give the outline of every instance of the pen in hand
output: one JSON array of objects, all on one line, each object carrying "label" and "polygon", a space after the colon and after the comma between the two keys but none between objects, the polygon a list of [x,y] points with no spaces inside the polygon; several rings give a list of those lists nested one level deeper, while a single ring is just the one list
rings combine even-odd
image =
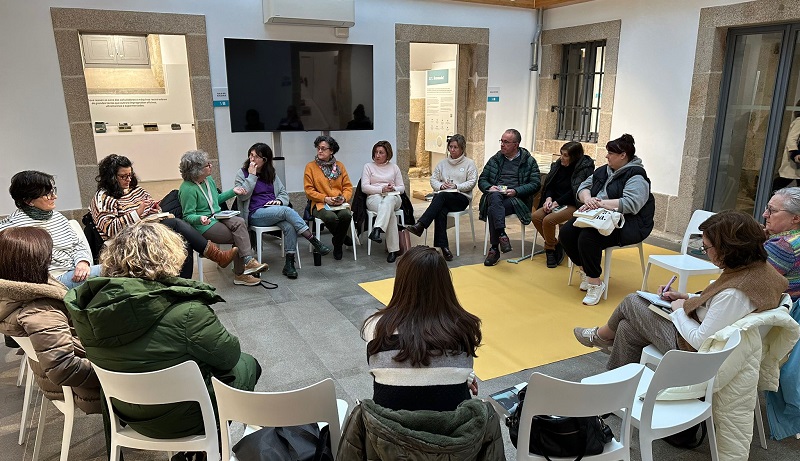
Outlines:
[{"label": "pen in hand", "polygon": [[671,288],[672,282],[673,284],[677,277],[674,274],[669,281],[664,287],[660,295],[662,299],[669,300],[669,298],[665,296],[665,292],[666,294]]}]

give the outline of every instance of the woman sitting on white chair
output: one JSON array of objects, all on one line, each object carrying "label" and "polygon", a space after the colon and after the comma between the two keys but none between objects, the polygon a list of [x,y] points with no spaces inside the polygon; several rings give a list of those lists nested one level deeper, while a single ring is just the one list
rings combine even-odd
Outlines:
[{"label": "woman sitting on white chair", "polygon": [[629,295],[618,305],[605,325],[592,328],[575,327],[574,333],[577,340],[584,346],[611,350],[607,368],[613,369],[629,363],[638,363],[644,347],[652,343],[662,354],[673,349],[696,351],[708,337],[753,312],[767,311],[776,307],[788,285],[788,281],[767,262],[767,253],[763,246],[766,239],[763,229],[752,217],[740,211],[728,210],[711,216],[698,227],[702,232],[702,252],[708,255],[710,262],[724,270],[719,278],[703,290],[699,296],[670,290],[664,286],[659,286],[658,293],[664,300],[671,302],[670,322],[649,309],[649,302],[635,293]]},{"label": "woman sitting on white chair", "polygon": [[283,184],[276,174],[273,164],[273,151],[266,143],[256,143],[248,150],[248,158],[236,175],[235,186],[242,188],[247,192],[236,197],[238,208],[246,224],[259,227],[278,226],[283,232],[285,255],[285,264],[281,273],[291,279],[296,279],[298,275],[295,265],[298,234],[308,240],[318,253],[325,256],[332,250],[320,242],[311,232],[308,226],[295,210],[289,207],[289,197]]},{"label": "woman sitting on white chair", "polygon": [[405,227],[412,233],[419,236],[433,223],[435,223],[433,246],[440,248],[444,257],[448,261],[453,261],[453,255],[449,248],[447,233],[447,214],[451,212],[464,211],[472,202],[472,191],[477,183],[478,173],[474,162],[465,155],[466,141],[463,135],[455,134],[448,140],[448,157],[436,166],[430,178],[431,187],[436,192],[428,208],[419,219],[416,224]]},{"label": "woman sitting on white chair", "polygon": [[381,233],[386,233],[386,243],[389,254],[387,258],[387,263],[394,263],[400,248],[396,211],[401,208],[402,200],[400,196],[405,190],[403,179],[399,168],[396,164],[390,163],[393,155],[391,144],[387,141],[379,141],[372,148],[372,162],[364,165],[361,181],[361,189],[367,195],[366,204],[367,209],[377,214],[372,230],[368,237],[377,243],[382,243]]},{"label": "woman sitting on white chair", "polygon": [[559,235],[559,240],[571,261],[580,268],[581,283],[579,288],[587,293],[582,302],[586,305],[595,305],[599,303],[607,287],[600,277],[602,270],[601,261],[604,248],[630,245],[642,242],[650,233],[654,227],[655,200],[650,190],[650,181],[640,159],[635,154],[636,150],[634,138],[628,134],[623,134],[620,138],[609,141],[606,145],[608,164],[597,168],[578,188],[578,200],[584,204],[577,209],[581,211],[605,209],[622,213],[625,219],[625,225],[605,237],[594,228],[576,227],[574,218],[562,226]]},{"label": "woman sitting on white chair", "polygon": [[333,210],[329,207],[339,207],[349,202],[353,193],[353,187],[346,169],[342,163],[336,160],[335,155],[339,150],[339,145],[332,137],[323,135],[317,137],[314,142],[316,152],[314,160],[307,164],[304,171],[304,189],[307,197],[310,202],[310,210],[311,216],[322,221],[332,234],[333,256],[335,260],[341,260],[343,256],[343,245],[352,246],[354,241],[346,234],[352,223],[352,214],[349,208]]},{"label": "woman sitting on white chair", "polygon": [[36,352],[37,360],[28,360],[36,380],[46,397],[51,400],[64,400],[62,386],[70,386],[73,391],[75,405],[87,413],[100,413],[100,385],[79,339],[72,334],[63,299],[67,292],[65,286],[48,275],[48,268],[52,254],[53,241],[47,231],[37,227],[15,227],[0,231],[0,333],[15,337],[28,337]]}]

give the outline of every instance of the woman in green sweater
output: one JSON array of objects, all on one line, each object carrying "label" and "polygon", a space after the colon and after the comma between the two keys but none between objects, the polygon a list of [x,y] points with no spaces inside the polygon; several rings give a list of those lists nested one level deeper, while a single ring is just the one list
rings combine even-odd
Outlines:
[{"label": "woman in green sweater", "polygon": [[180,166],[181,175],[184,180],[179,189],[179,194],[184,220],[190,224],[207,239],[215,243],[233,243],[239,250],[239,258],[234,260],[234,284],[252,286],[260,284],[260,278],[253,275],[268,269],[268,265],[259,263],[255,258],[250,241],[247,225],[241,217],[235,216],[222,218],[217,214],[221,212],[220,204],[237,195],[243,195],[248,192],[243,188],[239,187],[220,193],[211,175],[213,166],[209,161],[207,153],[197,150],[187,152],[181,157]]}]

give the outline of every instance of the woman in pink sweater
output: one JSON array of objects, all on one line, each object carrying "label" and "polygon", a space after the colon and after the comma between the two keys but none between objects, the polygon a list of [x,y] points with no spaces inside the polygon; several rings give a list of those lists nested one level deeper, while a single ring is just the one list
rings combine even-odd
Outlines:
[{"label": "woman in pink sweater", "polygon": [[379,141],[372,147],[372,156],[373,162],[365,164],[361,180],[361,189],[367,196],[366,205],[369,210],[377,213],[373,229],[369,236],[370,239],[378,243],[383,242],[381,234],[386,233],[386,243],[389,254],[386,261],[393,264],[399,250],[399,242],[397,220],[395,213],[401,206],[402,201],[400,195],[405,191],[402,175],[396,164],[390,163],[393,153],[391,144],[387,141]]}]

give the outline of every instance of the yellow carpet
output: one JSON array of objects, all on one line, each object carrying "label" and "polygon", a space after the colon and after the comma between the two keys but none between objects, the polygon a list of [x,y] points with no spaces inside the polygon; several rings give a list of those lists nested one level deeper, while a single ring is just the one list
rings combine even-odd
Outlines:
[{"label": "yellow carpet", "polygon": [[[502,260],[494,267],[485,267],[481,264],[454,268],[452,274],[457,295],[464,308],[482,319],[483,345],[479,348],[475,366],[476,375],[485,380],[585,354],[596,350],[583,347],[575,340],[572,331],[575,326],[589,327],[603,324],[616,306],[625,295],[641,288],[642,276],[637,248],[613,251],[609,296],[596,306],[584,306],[581,302],[585,294],[577,288],[580,281],[576,270],[571,287],[567,285],[569,271],[566,261],[557,269],[547,269],[543,254],[515,265]],[[394,278],[360,284],[360,286],[385,305],[391,300]],[[667,282],[673,274],[653,265],[648,282],[650,291]],[[696,276],[689,279],[688,290],[692,292],[702,290],[714,276]],[[645,245],[645,264],[649,254],[675,254],[661,248]],[[514,252],[504,256],[515,257]]]}]

